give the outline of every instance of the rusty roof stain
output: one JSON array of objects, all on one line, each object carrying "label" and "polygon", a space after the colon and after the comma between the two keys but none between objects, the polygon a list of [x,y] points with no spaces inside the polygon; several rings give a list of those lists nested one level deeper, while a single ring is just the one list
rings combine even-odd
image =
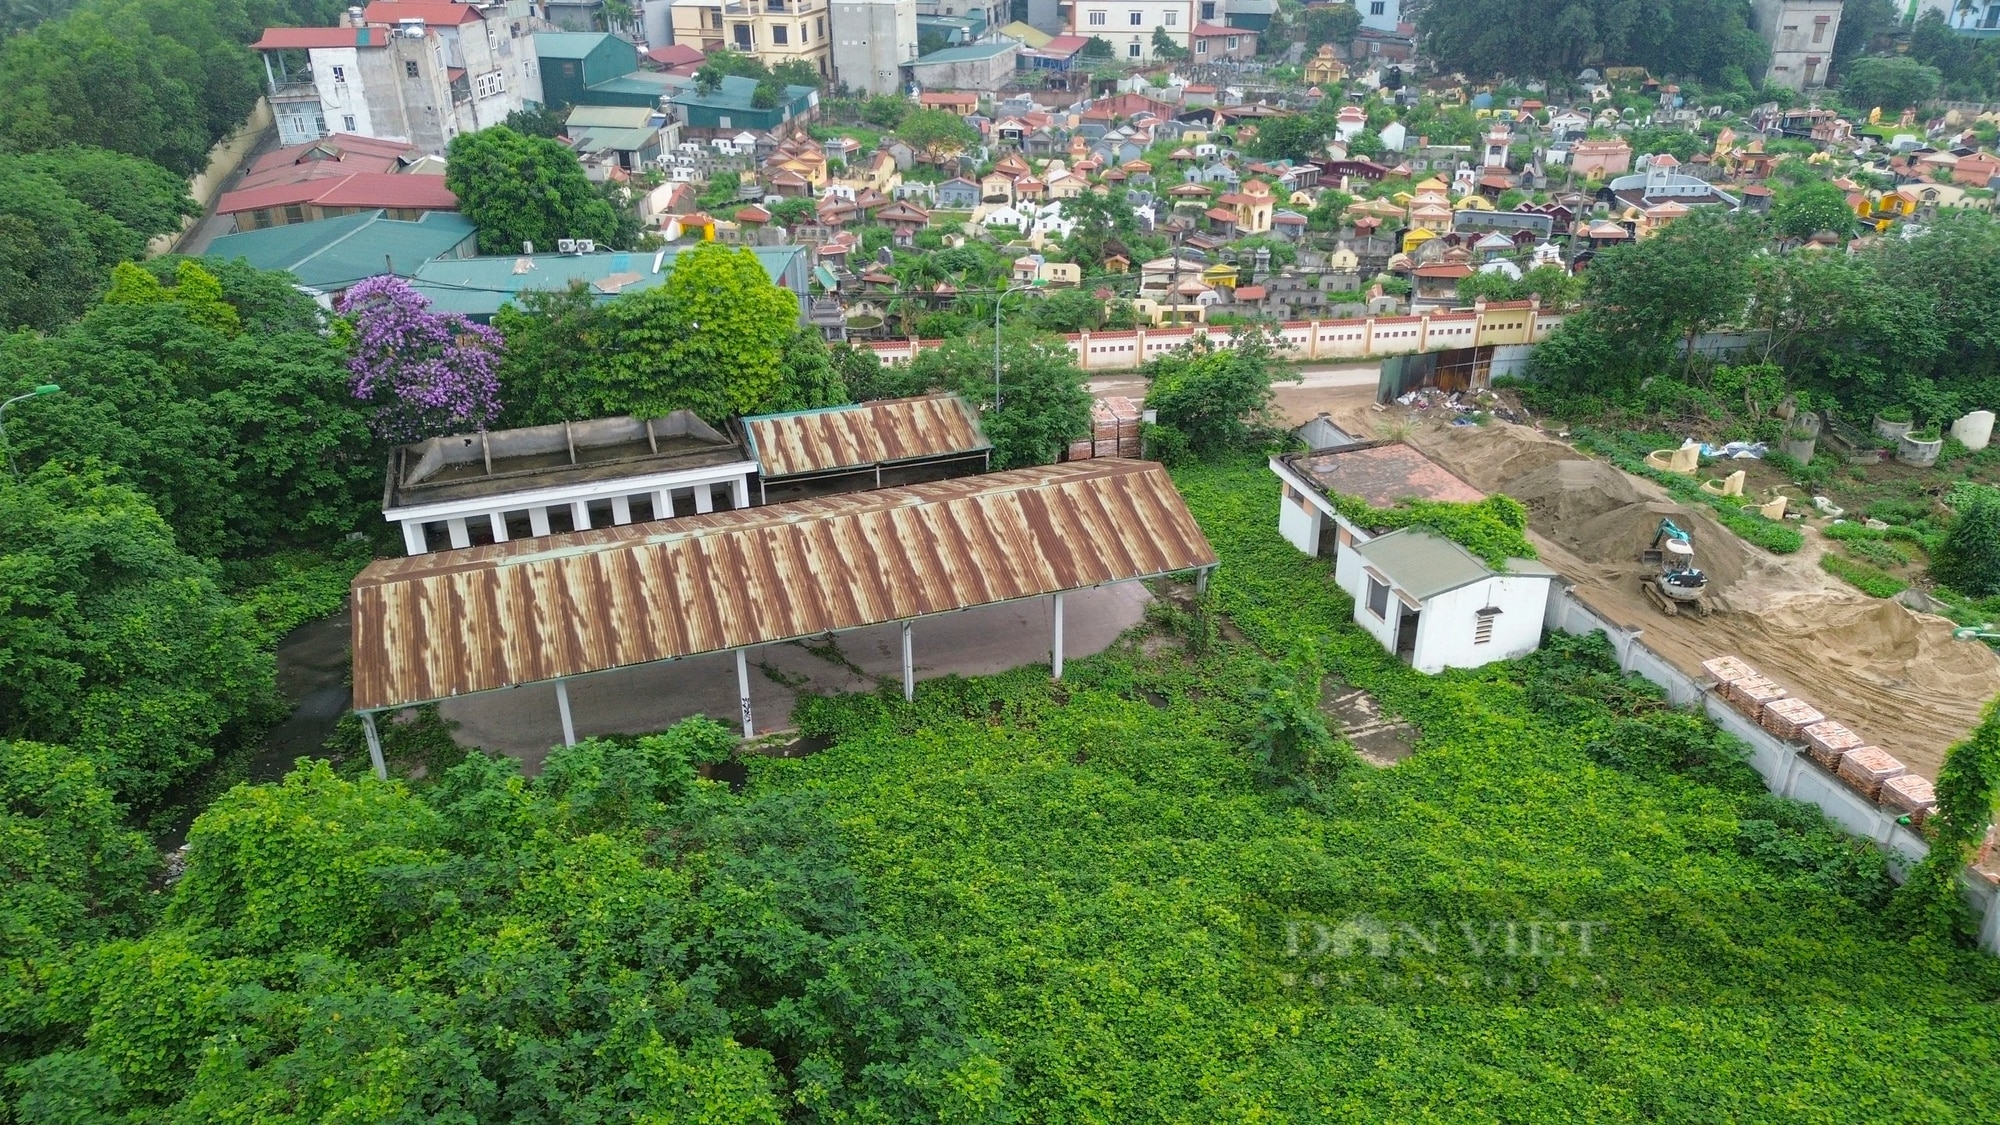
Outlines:
[{"label": "rusty roof stain", "polygon": [[981,431],[975,409],[958,394],[941,394],[888,400],[793,413],[747,417],[743,421],[752,455],[766,480],[976,452],[991,447]]},{"label": "rusty roof stain", "polygon": [[1385,508],[1407,499],[1464,502],[1480,501],[1485,496],[1413,447],[1401,442],[1380,441],[1286,455],[1279,459],[1303,479],[1326,493],[1357,497],[1372,507]]},{"label": "rusty roof stain", "polygon": [[353,581],[353,706],[366,712],[475,692],[820,634],[1213,565],[1217,558],[1163,468],[1154,463],[1108,459],[1019,470],[394,559],[376,560]]}]

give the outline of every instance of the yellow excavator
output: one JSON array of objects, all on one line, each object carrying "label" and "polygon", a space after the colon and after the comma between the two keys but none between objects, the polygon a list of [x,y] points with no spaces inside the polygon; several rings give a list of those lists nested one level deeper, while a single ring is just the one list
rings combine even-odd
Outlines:
[{"label": "yellow excavator", "polygon": [[1658,572],[1644,575],[1641,580],[1642,591],[1667,616],[1677,616],[1686,610],[1704,618],[1713,612],[1705,597],[1708,576],[1694,566],[1694,553],[1690,534],[1668,518],[1662,518],[1651,546],[1641,553],[1641,562],[1658,566]]}]

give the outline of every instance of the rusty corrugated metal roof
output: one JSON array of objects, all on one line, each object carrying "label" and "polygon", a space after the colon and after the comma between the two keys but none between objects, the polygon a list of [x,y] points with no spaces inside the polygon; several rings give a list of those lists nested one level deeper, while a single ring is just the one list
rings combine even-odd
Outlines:
[{"label": "rusty corrugated metal roof", "polygon": [[766,481],[804,474],[976,452],[991,446],[980,430],[974,408],[957,394],[943,394],[887,400],[803,412],[747,417],[743,420],[753,454]]},{"label": "rusty corrugated metal roof", "polygon": [[531,682],[789,639],[1212,565],[1217,559],[1163,468],[1145,461],[1093,460],[400,558],[375,561],[352,584],[354,708],[372,711]]}]

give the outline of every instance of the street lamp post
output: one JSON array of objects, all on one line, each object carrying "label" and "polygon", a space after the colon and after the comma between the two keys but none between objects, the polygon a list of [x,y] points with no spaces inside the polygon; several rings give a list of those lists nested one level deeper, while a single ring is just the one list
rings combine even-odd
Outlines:
[{"label": "street lamp post", "polygon": [[11,447],[7,442],[4,427],[4,419],[7,408],[19,402],[36,397],[59,393],[61,388],[55,384],[42,384],[27,392],[0,403],[0,449],[5,451],[8,463],[14,482],[18,485],[20,481],[20,476],[11,451]]},{"label": "street lamp post", "polygon": [[1040,287],[1040,281],[1010,287],[999,294],[996,298],[994,316],[994,332],[995,336],[994,357],[994,377],[995,387],[994,410],[999,411],[1002,402],[1001,389],[1002,365],[1001,334],[1001,314],[1005,297],[1018,292],[1026,292]]}]

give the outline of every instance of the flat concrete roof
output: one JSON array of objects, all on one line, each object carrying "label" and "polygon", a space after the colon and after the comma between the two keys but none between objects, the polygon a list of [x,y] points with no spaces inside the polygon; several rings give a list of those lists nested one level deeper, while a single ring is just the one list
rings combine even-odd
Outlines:
[{"label": "flat concrete roof", "polygon": [[509,430],[440,437],[392,449],[384,501],[385,511],[487,498],[527,491],[748,462],[744,448],[684,410],[662,419],[640,419],[624,416]]},{"label": "flat concrete roof", "polygon": [[1304,482],[1318,489],[1324,495],[1353,496],[1376,508],[1392,507],[1399,501],[1415,499],[1474,503],[1485,496],[1413,447],[1398,441],[1374,441],[1281,456],[1278,460]]}]

